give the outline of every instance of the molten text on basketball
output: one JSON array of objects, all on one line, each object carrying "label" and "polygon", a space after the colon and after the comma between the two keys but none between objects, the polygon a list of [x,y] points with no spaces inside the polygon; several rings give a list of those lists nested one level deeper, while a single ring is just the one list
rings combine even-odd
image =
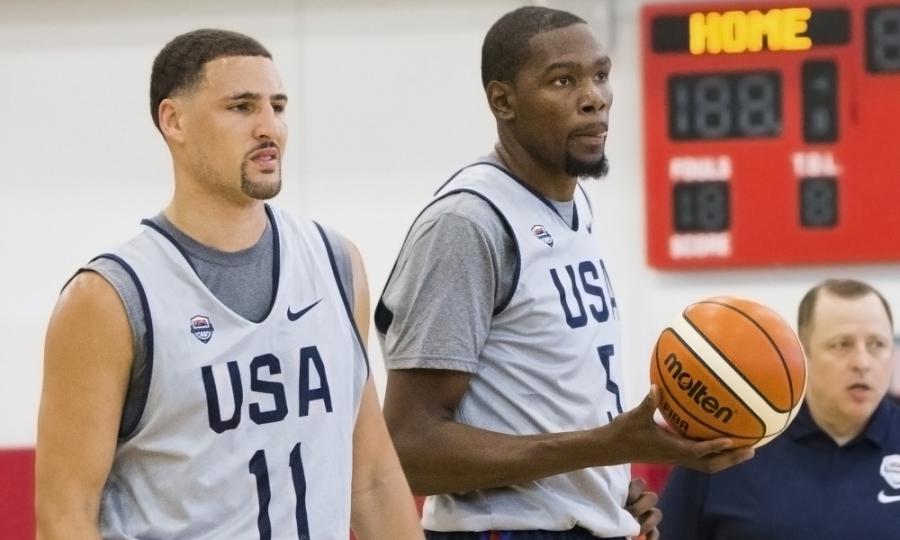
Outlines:
[{"label": "molten text on basketball", "polygon": [[730,421],[734,413],[732,409],[728,407],[720,406],[718,399],[708,394],[709,387],[702,381],[693,377],[690,373],[683,370],[683,365],[677,358],[675,354],[671,354],[665,359],[664,363],[670,376],[680,389],[686,392],[688,396],[706,412],[710,413],[717,419],[726,424]]}]

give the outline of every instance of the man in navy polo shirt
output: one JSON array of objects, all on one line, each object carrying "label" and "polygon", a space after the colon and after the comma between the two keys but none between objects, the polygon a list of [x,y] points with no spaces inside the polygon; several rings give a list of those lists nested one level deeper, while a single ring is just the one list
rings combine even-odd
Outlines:
[{"label": "man in navy polo shirt", "polygon": [[805,403],[785,433],[757,451],[755,459],[713,475],[676,468],[669,479],[659,505],[665,516],[659,527],[664,540],[831,540],[855,538],[877,540],[900,539],[900,408],[885,397],[893,368],[893,324],[890,308],[883,296],[869,285],[855,280],[828,280],[809,290],[799,306],[798,331],[808,355],[808,381]]}]

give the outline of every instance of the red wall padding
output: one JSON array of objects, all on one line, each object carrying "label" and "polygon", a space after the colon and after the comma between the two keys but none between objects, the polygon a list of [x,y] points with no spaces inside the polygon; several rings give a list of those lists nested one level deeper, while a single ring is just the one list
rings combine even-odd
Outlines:
[{"label": "red wall padding", "polygon": [[660,494],[665,485],[665,483],[672,468],[670,465],[658,464],[633,463],[631,469],[633,478],[643,478],[646,482],[648,489]]},{"label": "red wall padding", "polygon": [[7,540],[31,540],[35,538],[34,510],[34,449],[7,449],[0,451],[0,528],[2,539]]}]

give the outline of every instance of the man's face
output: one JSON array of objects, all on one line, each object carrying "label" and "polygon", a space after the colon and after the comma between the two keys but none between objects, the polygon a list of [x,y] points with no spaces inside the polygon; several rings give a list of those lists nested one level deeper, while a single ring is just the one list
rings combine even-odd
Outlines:
[{"label": "man's face", "polygon": [[519,72],[514,82],[515,104],[515,117],[511,126],[517,138],[535,159],[546,164],[563,169],[571,176],[585,176],[598,177],[606,172],[605,146],[612,96],[612,91],[608,78],[612,64],[587,25],[576,24],[568,27],[544,32],[531,38],[529,59]]},{"label": "man's face", "polygon": [[189,171],[209,189],[223,194],[231,200],[268,199],[279,193],[281,183],[281,163],[287,135],[285,112],[287,101],[279,75],[270,59],[253,56],[235,56],[215,59],[205,65],[204,79],[193,89],[176,98],[182,106],[183,148]]},{"label": "man's face", "polygon": [[819,294],[816,302],[808,338],[808,380],[807,397],[825,421],[841,425],[852,425],[866,422],[886,393],[892,373],[893,333],[886,311],[879,298],[874,293],[853,299],[840,298],[823,289]]}]

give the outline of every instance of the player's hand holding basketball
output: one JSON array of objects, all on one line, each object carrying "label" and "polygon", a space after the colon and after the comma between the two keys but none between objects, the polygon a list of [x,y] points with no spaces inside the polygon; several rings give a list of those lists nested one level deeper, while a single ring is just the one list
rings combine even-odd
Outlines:
[{"label": "player's hand holding basketball", "polygon": [[[651,387],[649,394],[638,407],[619,416],[613,422],[634,461],[674,463],[705,472],[716,472],[753,457],[753,451],[746,448],[761,446],[781,434],[793,419],[803,400],[806,377],[806,360],[800,341],[789,325],[773,310],[751,300],[732,297],[716,297],[689,305],[661,333],[651,357],[650,373]],[[652,417],[657,407],[677,435],[658,426]]]},{"label": "player's hand holding basketball", "polygon": [[719,438],[703,441],[695,441],[682,437],[662,428],[655,422],[653,415],[660,401],[659,389],[653,384],[648,394],[639,406],[620,415],[609,425],[615,427],[617,444],[626,445],[632,461],[651,463],[667,463],[681,465],[704,472],[717,472],[752,458],[755,452],[751,447],[733,448],[734,444],[729,438]]},{"label": "player's hand holding basketball", "polygon": [[660,414],[676,433],[693,440],[709,440],[722,437],[729,437],[736,446],[762,446],[784,432],[798,411],[803,399],[806,377],[806,360],[799,338],[787,322],[771,309],[754,301],[735,297],[716,297],[691,304],[675,317],[661,333],[651,356],[649,382],[658,386],[660,393]]}]

